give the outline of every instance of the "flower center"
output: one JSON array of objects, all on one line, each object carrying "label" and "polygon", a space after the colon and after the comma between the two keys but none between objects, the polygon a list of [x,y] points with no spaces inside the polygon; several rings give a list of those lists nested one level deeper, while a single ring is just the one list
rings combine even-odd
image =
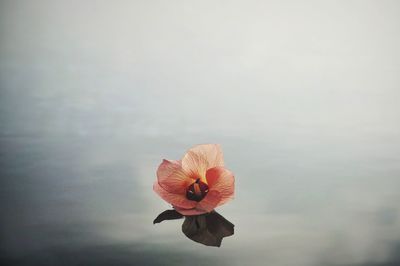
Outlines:
[{"label": "flower center", "polygon": [[209,190],[209,188],[207,184],[199,180],[201,179],[199,177],[196,181],[187,187],[186,194],[187,199],[199,202],[200,201],[205,197]]}]

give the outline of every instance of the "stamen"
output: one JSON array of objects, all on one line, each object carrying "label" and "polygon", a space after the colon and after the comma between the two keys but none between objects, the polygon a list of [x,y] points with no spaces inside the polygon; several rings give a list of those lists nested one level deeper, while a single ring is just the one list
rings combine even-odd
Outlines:
[{"label": "stamen", "polygon": [[209,190],[208,186],[206,183],[202,182],[200,178],[198,178],[197,180],[187,187],[187,190],[186,195],[187,199],[199,202],[200,201],[205,197]]}]

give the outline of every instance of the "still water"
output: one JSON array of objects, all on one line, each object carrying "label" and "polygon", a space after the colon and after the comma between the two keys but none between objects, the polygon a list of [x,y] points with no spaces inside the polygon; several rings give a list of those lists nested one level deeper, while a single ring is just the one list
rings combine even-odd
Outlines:
[{"label": "still water", "polygon": [[[0,11],[0,31],[2,38],[0,48],[0,192],[1,222],[0,258],[3,265],[200,265],[392,266],[400,264],[400,137],[399,74],[400,68],[398,3],[381,1],[344,2],[292,1],[272,1],[231,4],[127,1],[114,4],[98,1],[95,5],[72,1],[2,1]],[[156,170],[162,159],[180,159],[188,148],[199,143],[220,143],[224,152],[225,164],[236,175],[236,195],[234,200],[218,208],[218,212],[235,225],[235,234],[223,240],[221,248],[206,247],[187,239],[181,231],[182,220],[168,221],[153,226],[152,220],[169,206],[152,191]]]},{"label": "still water", "polygon": [[205,247],[187,239],[180,230],[181,221],[168,221],[155,225],[151,224],[156,215],[168,207],[152,192],[152,183],[155,178],[155,171],[161,157],[178,158],[188,146],[187,140],[150,137],[134,137],[128,138],[90,135],[78,137],[3,137],[1,142],[2,206],[2,251],[8,263],[19,265],[177,265],[193,263],[197,265],[241,265],[270,263],[276,265],[393,265],[382,263],[397,260],[400,229],[398,179],[398,164],[388,157],[386,149],[377,155],[376,149],[370,152],[360,143],[356,147],[349,143],[330,145],[314,138],[305,140],[306,144],[293,147],[282,140],[250,141],[232,138],[213,137],[223,143],[226,163],[236,174],[236,199],[217,210],[235,225],[235,235],[224,239],[221,249]]}]

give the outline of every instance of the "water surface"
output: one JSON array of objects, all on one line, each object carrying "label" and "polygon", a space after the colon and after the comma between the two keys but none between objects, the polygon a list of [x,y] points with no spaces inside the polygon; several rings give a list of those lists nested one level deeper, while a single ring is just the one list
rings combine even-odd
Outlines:
[{"label": "water surface", "polygon": [[[399,3],[387,1],[301,1],[229,2],[153,2],[133,1],[84,3],[77,1],[2,1],[0,5],[0,185],[1,227],[0,256],[5,265],[292,265],[300,266],[327,265],[387,266],[400,264],[400,155],[399,58]],[[170,207],[151,191],[156,169],[163,158],[179,159],[189,147],[201,143],[220,143],[224,151],[226,164],[236,175],[236,199],[217,210],[235,225],[235,235],[224,240],[221,248],[204,247],[186,238],[180,231],[181,221],[170,221],[155,225],[151,224],[157,214]]]}]

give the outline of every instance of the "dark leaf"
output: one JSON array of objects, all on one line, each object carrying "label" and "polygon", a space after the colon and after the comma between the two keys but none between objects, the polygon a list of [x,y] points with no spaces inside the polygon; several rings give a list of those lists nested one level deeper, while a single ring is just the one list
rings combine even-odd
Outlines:
[{"label": "dark leaf", "polygon": [[183,215],[174,210],[167,210],[159,214],[153,222],[153,224],[159,223],[165,220],[170,220],[179,219],[183,217]]},{"label": "dark leaf", "polygon": [[183,233],[189,238],[194,241],[208,246],[215,246],[220,247],[223,238],[234,234],[234,225],[227,220],[217,212],[213,211],[213,212],[206,214],[195,216],[186,216],[182,228]]},{"label": "dark leaf", "polygon": [[221,238],[230,236],[234,234],[234,225],[223,217],[223,216],[218,213],[214,211],[215,212],[213,212],[206,216],[206,220],[208,228],[209,231],[213,234]]}]

